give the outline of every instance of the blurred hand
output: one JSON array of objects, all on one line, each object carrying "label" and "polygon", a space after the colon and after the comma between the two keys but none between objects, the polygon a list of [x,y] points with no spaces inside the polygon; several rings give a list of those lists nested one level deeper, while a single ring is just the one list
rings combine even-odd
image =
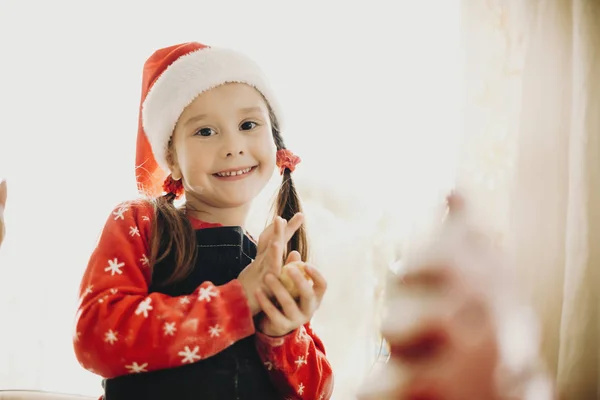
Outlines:
[{"label": "blurred hand", "polygon": [[[521,382],[508,375],[507,384],[500,380],[503,376],[498,320],[495,307],[497,303],[496,291],[502,284],[503,253],[491,246],[484,233],[466,224],[464,199],[454,194],[448,197],[448,214],[442,233],[423,258],[415,258],[392,286],[381,331],[390,346],[390,360],[379,367],[377,373],[370,375],[362,387],[358,400],[417,400],[529,400],[524,394],[531,383],[540,385],[538,376],[520,376]],[[537,393],[535,399],[552,400],[551,387],[547,385]]]}]

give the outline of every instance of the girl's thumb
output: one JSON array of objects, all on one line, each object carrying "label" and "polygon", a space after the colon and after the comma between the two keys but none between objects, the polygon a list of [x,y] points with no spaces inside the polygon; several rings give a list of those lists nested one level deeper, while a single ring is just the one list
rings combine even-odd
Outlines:
[{"label": "girl's thumb", "polygon": [[286,263],[287,264],[292,262],[301,261],[301,255],[298,251],[294,250],[295,251],[290,252],[287,258]]}]

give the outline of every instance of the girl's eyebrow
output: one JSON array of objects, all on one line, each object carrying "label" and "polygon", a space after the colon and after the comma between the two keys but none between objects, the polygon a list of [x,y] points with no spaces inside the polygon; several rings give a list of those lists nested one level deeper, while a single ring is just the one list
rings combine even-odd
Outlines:
[{"label": "girl's eyebrow", "polygon": [[[239,109],[239,113],[242,114],[247,114],[255,112],[261,112],[263,111],[261,107],[255,106],[251,106],[253,107],[246,107]],[[185,123],[184,125],[186,126],[201,120],[205,119],[207,116],[207,114],[199,114],[189,118]]]},{"label": "girl's eyebrow", "polygon": [[185,123],[184,125],[186,126],[201,120],[205,119],[207,116],[207,114],[199,114],[189,118]]},{"label": "girl's eyebrow", "polygon": [[240,109],[239,111],[246,114],[247,113],[258,112],[262,112],[262,111],[261,107],[255,106],[251,107],[245,107]]}]

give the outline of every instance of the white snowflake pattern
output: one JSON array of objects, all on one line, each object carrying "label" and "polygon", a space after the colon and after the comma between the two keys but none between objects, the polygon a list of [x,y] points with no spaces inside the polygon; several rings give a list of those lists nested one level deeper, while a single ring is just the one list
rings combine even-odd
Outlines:
[{"label": "white snowflake pattern", "polygon": [[111,290],[110,288],[110,293],[114,295],[118,293],[118,289],[116,288],[112,288]]},{"label": "white snowflake pattern", "polygon": [[144,363],[140,365],[136,362],[134,362],[130,365],[127,365],[124,367],[128,369],[130,373],[136,373],[147,372],[148,363]]},{"label": "white snowflake pattern", "polygon": [[189,304],[190,302],[190,300],[188,296],[184,296],[182,297],[181,297],[179,301],[181,302],[179,303],[183,305],[185,304]]},{"label": "white snowflake pattern", "polygon": [[174,334],[176,330],[175,322],[170,322],[172,323],[166,322],[165,323],[163,327],[165,337],[166,336],[174,336]]},{"label": "white snowflake pattern", "polygon": [[145,255],[147,254],[142,254],[142,258],[139,260],[142,264],[142,266],[148,266],[149,264],[149,260],[147,256]]},{"label": "white snowflake pattern", "polygon": [[150,221],[150,218],[147,216],[142,216],[142,220],[145,221]]},{"label": "white snowflake pattern", "polygon": [[210,302],[212,297],[216,297],[218,294],[218,292],[214,286],[209,286],[205,288],[200,287],[199,292],[198,301],[203,301]]},{"label": "white snowflake pattern", "polygon": [[304,387],[303,383],[300,383],[298,386],[297,391],[298,395],[302,395],[304,392],[305,387]]},{"label": "white snowflake pattern", "polygon": [[319,397],[319,400],[324,400],[325,398],[325,394],[322,393]]},{"label": "white snowflake pattern", "polygon": [[305,365],[307,364],[307,360],[306,360],[305,356],[299,356],[295,363],[297,366],[297,368],[299,368],[303,365]]},{"label": "white snowflake pattern", "polygon": [[119,263],[118,259],[114,257],[114,259],[108,261],[109,265],[105,269],[106,272],[110,272],[112,277],[116,273],[120,275],[123,273],[121,269],[126,264],[122,263]]},{"label": "white snowflake pattern", "polygon": [[140,236],[140,234],[139,230],[137,226],[132,226],[131,225],[130,230],[129,234],[133,237],[136,236]]},{"label": "white snowflake pattern", "polygon": [[222,332],[222,328],[218,325],[216,325],[209,328],[209,332],[211,337],[219,337],[221,332]]},{"label": "white snowflake pattern", "polygon": [[146,319],[148,316],[148,311],[152,310],[153,308],[151,305],[152,298],[148,297],[139,304],[135,312],[136,316],[137,315],[143,314]]},{"label": "white snowflake pattern", "polygon": [[115,211],[114,210],[113,215],[115,215],[114,221],[119,219],[124,220],[124,214],[129,208],[125,206],[122,206],[118,208],[119,209]]},{"label": "white snowflake pattern", "polygon": [[93,292],[93,285],[91,285],[87,286],[87,287],[82,295],[82,297],[84,297]]},{"label": "white snowflake pattern", "polygon": [[105,342],[106,342],[112,345],[116,342],[118,341],[118,332],[111,330],[109,330],[109,331],[105,333]]},{"label": "white snowflake pattern", "polygon": [[193,350],[192,350],[187,346],[185,346],[183,351],[179,351],[178,355],[184,358],[181,360],[182,364],[187,363],[193,363],[196,361],[201,359],[201,357],[197,354],[199,351],[199,346],[195,346]]}]

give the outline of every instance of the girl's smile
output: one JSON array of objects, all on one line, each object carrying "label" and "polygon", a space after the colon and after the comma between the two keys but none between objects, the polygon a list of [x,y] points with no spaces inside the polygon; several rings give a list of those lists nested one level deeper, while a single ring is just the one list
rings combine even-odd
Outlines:
[{"label": "girl's smile", "polygon": [[239,180],[243,179],[247,177],[259,167],[257,166],[248,167],[231,169],[230,169],[213,174],[213,176],[220,180],[225,181],[230,181]]}]

